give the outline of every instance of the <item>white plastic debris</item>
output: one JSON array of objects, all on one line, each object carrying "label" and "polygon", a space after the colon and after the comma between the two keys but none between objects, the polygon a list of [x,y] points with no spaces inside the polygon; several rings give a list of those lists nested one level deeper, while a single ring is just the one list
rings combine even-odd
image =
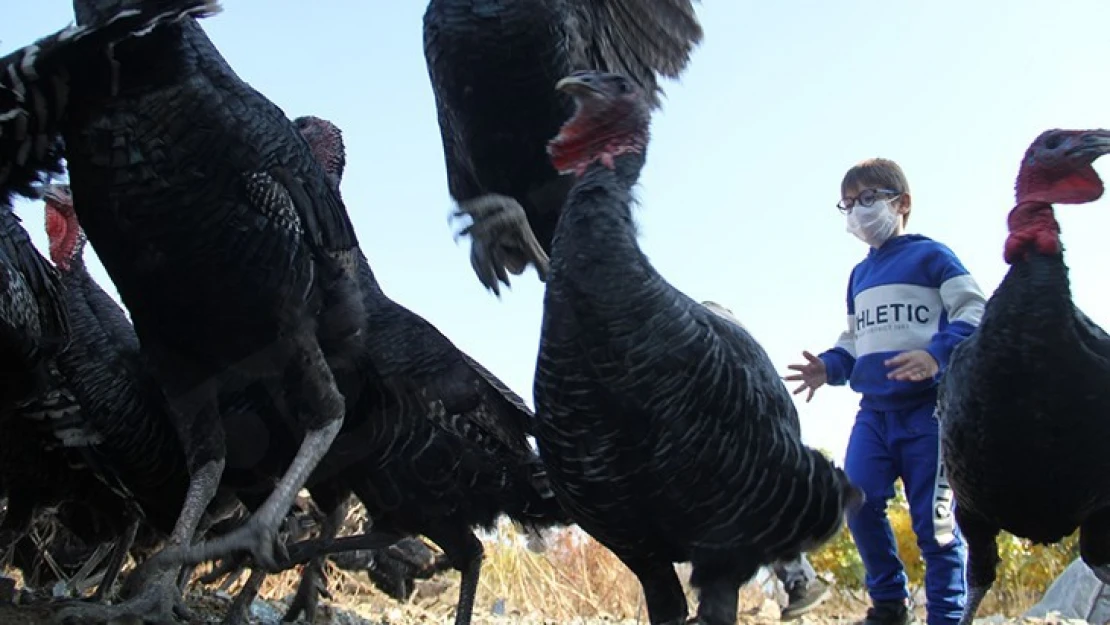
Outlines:
[{"label": "white plastic debris", "polygon": [[1079,619],[1092,623],[1107,623],[1110,619],[1110,587],[1100,582],[1091,571],[1080,559],[1075,559],[1048,589],[1040,602],[1028,610],[1024,616],[1028,618],[1045,618],[1050,612],[1055,613],[1062,619]]}]

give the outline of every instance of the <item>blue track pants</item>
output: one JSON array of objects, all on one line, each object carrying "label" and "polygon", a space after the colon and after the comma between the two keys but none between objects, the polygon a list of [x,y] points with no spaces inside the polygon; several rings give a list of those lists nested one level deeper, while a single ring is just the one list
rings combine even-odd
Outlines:
[{"label": "blue track pants", "polygon": [[907,580],[887,515],[887,503],[893,497],[895,478],[902,477],[914,530],[926,566],[925,581],[929,625],[938,625],[958,622],[965,600],[965,549],[954,520],[952,492],[941,468],[938,423],[934,416],[935,403],[930,402],[908,410],[880,411],[861,408],[852,431],[845,459],[845,469],[850,479],[864,491],[868,502],[849,520],[849,527],[866,569],[866,584],[873,601],[898,601],[907,598]]}]

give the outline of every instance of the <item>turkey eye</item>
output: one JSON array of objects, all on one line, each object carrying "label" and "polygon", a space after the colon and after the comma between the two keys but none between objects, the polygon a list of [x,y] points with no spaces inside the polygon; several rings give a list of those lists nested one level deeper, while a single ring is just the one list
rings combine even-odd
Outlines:
[{"label": "turkey eye", "polygon": [[631,87],[630,83],[626,80],[621,80],[619,83],[620,91],[623,93],[627,93],[631,91]]},{"label": "turkey eye", "polygon": [[1062,140],[1059,135],[1053,135],[1047,139],[1045,143],[1045,147],[1050,150],[1054,150],[1060,146]]}]

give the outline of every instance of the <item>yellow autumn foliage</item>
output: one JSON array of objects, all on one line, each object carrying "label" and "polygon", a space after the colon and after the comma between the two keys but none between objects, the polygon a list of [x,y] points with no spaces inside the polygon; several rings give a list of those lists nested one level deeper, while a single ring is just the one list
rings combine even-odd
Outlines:
[{"label": "yellow autumn foliage", "polygon": [[[1078,555],[1077,535],[1072,535],[1057,545],[1047,546],[1033,545],[1028,541],[1003,533],[998,538],[999,552],[1002,562],[998,568],[998,578],[980,613],[1002,613],[1013,616],[1039,600],[1047,588]],[[818,572],[832,577],[838,587],[849,589],[862,589],[864,585],[864,569],[847,526],[839,535],[820,550],[809,554],[810,561]],[[900,480],[896,485],[896,497],[891,501],[888,512],[900,556],[905,565],[912,589],[922,587],[924,566],[911,524],[909,509]]]}]

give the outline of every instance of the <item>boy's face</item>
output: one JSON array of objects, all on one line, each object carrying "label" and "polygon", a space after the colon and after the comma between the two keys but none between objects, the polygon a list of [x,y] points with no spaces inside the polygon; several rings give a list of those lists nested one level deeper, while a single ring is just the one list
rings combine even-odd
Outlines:
[{"label": "boy's face", "polygon": [[[850,216],[854,210],[862,206],[873,206],[884,201],[889,203],[889,210],[897,217],[894,221],[892,231],[888,231],[891,238],[904,235],[906,216],[909,212],[910,202],[909,194],[899,193],[879,185],[868,184],[864,183],[856,187],[847,189],[847,192],[842,194],[841,201],[837,204],[843,214],[849,217],[849,223],[852,219]],[[864,240],[875,247],[886,241],[887,234],[879,234],[883,241],[872,241],[865,236]],[[853,227],[850,223],[848,231],[853,232]]]}]

